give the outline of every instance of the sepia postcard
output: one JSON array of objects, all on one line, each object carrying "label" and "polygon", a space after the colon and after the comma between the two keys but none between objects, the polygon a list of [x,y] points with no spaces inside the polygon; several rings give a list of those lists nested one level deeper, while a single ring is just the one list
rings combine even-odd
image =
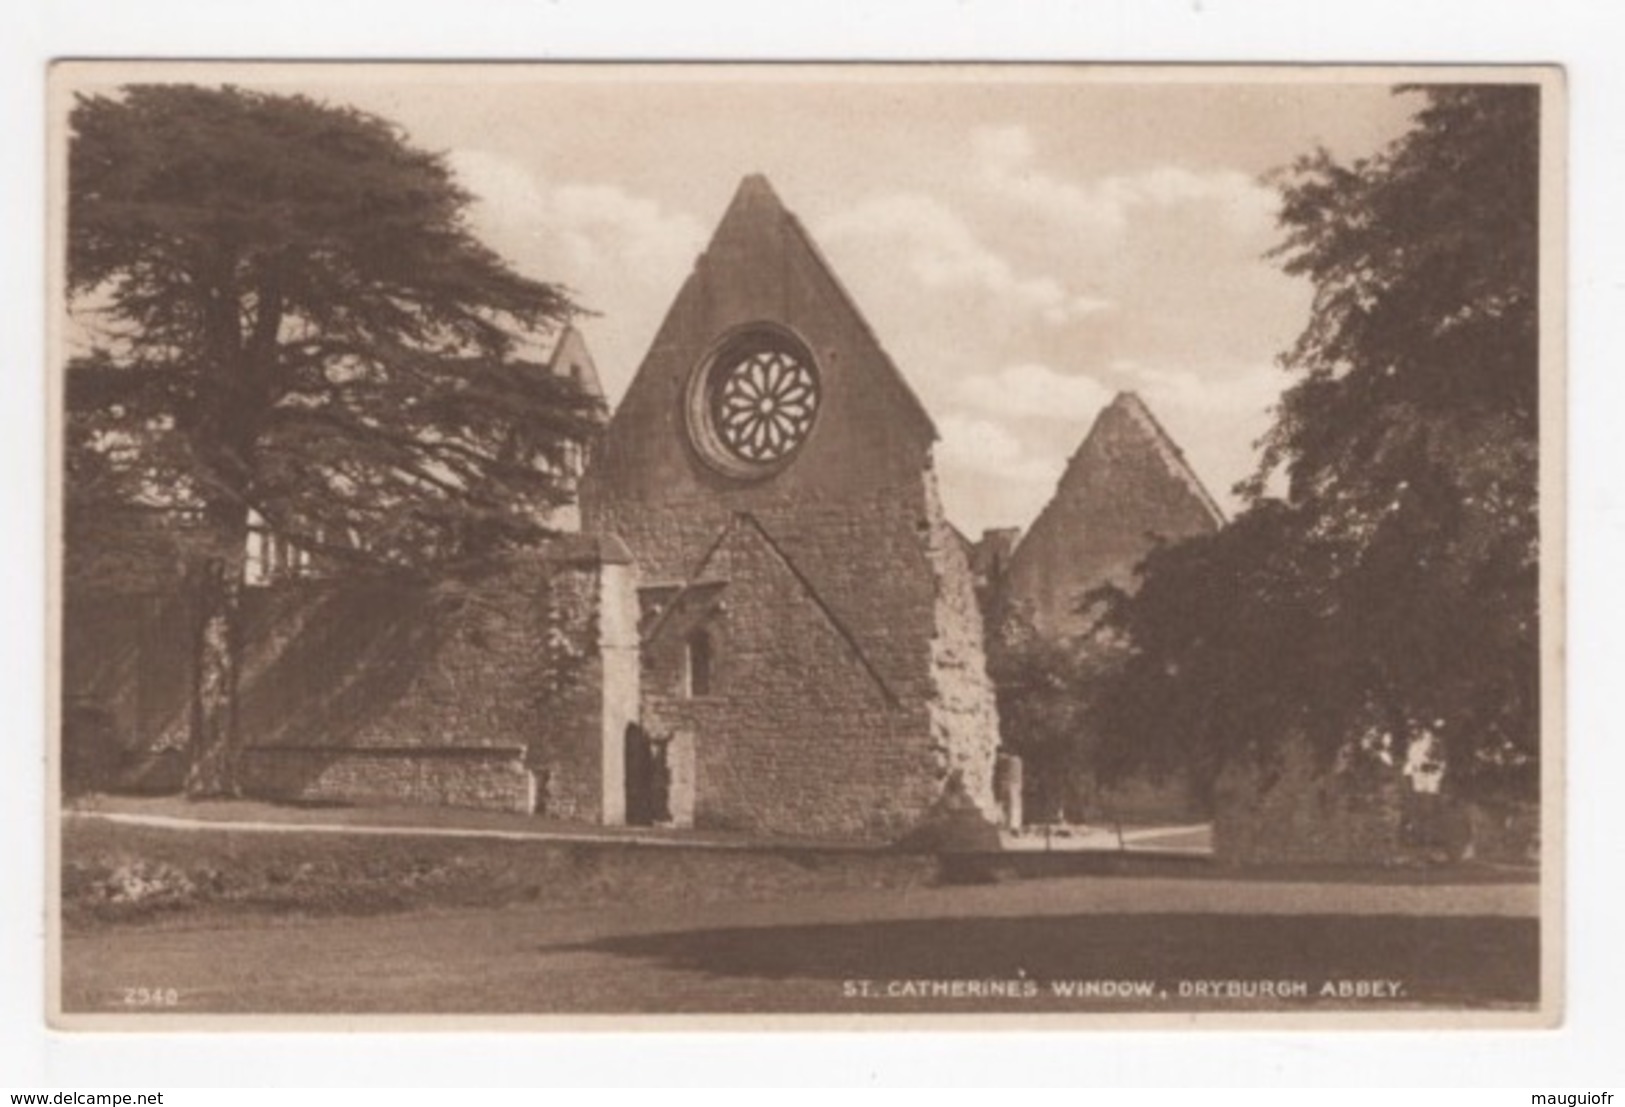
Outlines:
[{"label": "sepia postcard", "polygon": [[51,621],[48,1018],[59,1029],[465,1028],[1546,1027],[1562,1020],[1564,81],[1555,67],[62,62],[50,72]]}]

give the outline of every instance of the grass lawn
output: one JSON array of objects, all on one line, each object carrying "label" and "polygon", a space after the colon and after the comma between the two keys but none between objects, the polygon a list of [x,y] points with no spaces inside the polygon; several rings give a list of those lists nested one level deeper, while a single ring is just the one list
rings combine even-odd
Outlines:
[{"label": "grass lawn", "polygon": [[[1538,922],[1527,918],[1372,916],[1247,916],[1200,914],[1072,914],[796,922],[799,901],[699,910],[680,904],[647,904],[613,911],[548,913],[522,908],[418,912],[206,930],[134,929],[71,937],[64,943],[64,1010],[71,1012],[127,1012],[131,985],[174,990],[174,1013],[423,1013],[427,1014],[785,1012],[827,1013],[1268,1010],[1517,1009],[1538,999]],[[1265,982],[1302,990],[1289,998],[1194,993],[1198,982]],[[1030,982],[1030,995],[933,995],[934,982]],[[1380,998],[1323,995],[1327,984],[1384,981]],[[1111,982],[1121,994],[1065,993],[1084,981]]]},{"label": "grass lawn", "polygon": [[[1523,873],[1492,880],[1487,871],[1360,872],[1345,880],[1341,870],[1241,873],[1198,860],[1109,857],[1110,870],[1004,871],[996,885],[942,886],[934,858],[878,851],[730,850],[492,839],[164,829],[77,819],[63,823],[63,1001],[68,1012],[127,1012],[131,988],[174,989],[175,1012],[403,1013],[934,1012],[1526,1007],[1537,1000],[1539,937],[1535,887]],[[1287,998],[1193,993],[1193,981],[1286,981],[1309,994]],[[1020,996],[911,993],[909,981],[1016,981]],[[1142,996],[1069,995],[1053,988],[1068,981],[1111,981],[1146,989]],[[1328,981],[1395,981],[1380,998],[1320,994]],[[1060,855],[1033,855],[1018,864],[1076,864]]]},{"label": "grass lawn", "polygon": [[166,829],[75,818],[62,824],[62,903],[64,928],[70,932],[124,925],[193,925],[216,917],[302,915],[362,915],[434,907],[483,907],[516,904],[563,906],[659,901],[749,899],[870,887],[900,888],[925,884],[936,878],[934,858],[890,853],[772,849],[746,851],[643,847],[628,843],[583,843],[460,838]]},{"label": "grass lawn", "polygon": [[[912,888],[936,883],[940,875],[936,858],[867,847],[753,843],[732,837],[717,851],[706,836],[680,832],[650,846],[613,833],[591,841],[346,833],[315,828],[408,825],[462,832],[546,832],[548,825],[522,816],[446,809],[305,808],[248,801],[189,802],[178,798],[95,797],[88,812],[193,819],[209,825],[186,829],[117,823],[92,816],[62,821],[63,919],[69,931],[113,925],[192,924],[202,915],[368,914],[421,908],[640,903],[667,897],[708,900],[767,898],[865,888]],[[1302,865],[1236,868],[1203,855],[1061,850],[1005,852],[974,862],[975,870],[1005,882],[1080,876],[1175,877],[1186,881],[1309,883],[1397,887],[1535,884],[1538,872],[1483,865],[1364,867]],[[233,819],[273,825],[276,832],[232,828]]]}]

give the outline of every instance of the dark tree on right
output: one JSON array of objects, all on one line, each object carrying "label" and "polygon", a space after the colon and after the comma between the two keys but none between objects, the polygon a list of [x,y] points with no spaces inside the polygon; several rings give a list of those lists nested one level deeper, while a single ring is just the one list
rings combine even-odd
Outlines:
[{"label": "dark tree on right", "polygon": [[1540,742],[1539,541],[1539,89],[1533,86],[1470,85],[1401,89],[1424,100],[1411,129],[1378,156],[1344,165],[1320,150],[1278,174],[1283,240],[1272,255],[1315,288],[1309,324],[1279,363],[1294,378],[1276,408],[1243,514],[1217,534],[1157,550],[1145,561],[1138,593],[1113,597],[1108,624],[1127,646],[1094,697],[1106,769],[1187,767],[1209,788],[1223,768],[1244,759],[1267,765],[1286,742],[1303,742],[1326,763],[1373,756],[1402,759],[1418,738],[1431,735],[1447,793],[1471,799],[1533,799],[1538,791]]}]

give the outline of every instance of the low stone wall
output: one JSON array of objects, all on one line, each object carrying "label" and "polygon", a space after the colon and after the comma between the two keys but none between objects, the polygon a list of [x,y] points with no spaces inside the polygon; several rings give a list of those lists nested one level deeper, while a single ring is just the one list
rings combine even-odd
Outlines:
[{"label": "low stone wall", "polygon": [[[619,754],[626,724],[637,712],[636,597],[628,569],[618,561],[606,566],[597,541],[564,539],[515,555],[488,575],[453,590],[372,579],[301,581],[243,591],[237,715],[239,790],[251,796],[300,802],[456,806],[532,812],[593,823],[621,821],[606,801],[606,753]],[[63,754],[67,790],[180,791],[192,758],[189,729],[196,638],[192,608],[178,586],[167,594],[79,594],[65,610]],[[614,628],[601,626],[605,608],[618,617]]]},{"label": "low stone wall", "polygon": [[398,804],[406,806],[449,806],[533,813],[537,795],[533,774],[526,768],[524,747],[449,746],[445,747],[388,748],[257,747],[243,752],[240,768],[243,790],[251,796],[282,801]]},{"label": "low stone wall", "polygon": [[1319,768],[1307,751],[1290,746],[1276,766],[1231,769],[1221,776],[1215,795],[1214,852],[1220,860],[1241,864],[1326,863],[1339,864],[1385,864],[1404,856],[1402,805],[1404,778],[1397,772],[1353,772]]}]

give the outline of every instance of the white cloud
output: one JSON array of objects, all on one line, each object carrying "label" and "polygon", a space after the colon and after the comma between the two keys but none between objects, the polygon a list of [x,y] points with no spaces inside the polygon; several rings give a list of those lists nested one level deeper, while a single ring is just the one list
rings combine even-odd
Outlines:
[{"label": "white cloud", "polygon": [[1178,166],[1165,166],[1128,174],[1116,174],[1087,181],[1070,180],[1043,171],[1035,165],[1036,144],[1025,125],[978,128],[971,136],[982,183],[990,190],[1032,212],[1040,213],[1089,238],[1113,237],[1122,232],[1134,216],[1142,211],[1201,205],[1210,208],[1225,225],[1245,235],[1271,228],[1277,203],[1274,193],[1247,174],[1233,170],[1196,171]]},{"label": "white cloud", "polygon": [[470,213],[479,236],[524,272],[570,287],[584,306],[602,314],[602,320],[587,320],[588,341],[609,396],[616,399],[646,350],[653,331],[704,244],[706,230],[696,218],[609,183],[553,181],[513,160],[480,150],[458,150],[449,158],[461,184],[477,197]]},{"label": "white cloud", "polygon": [[1058,479],[1059,464],[1028,454],[1020,439],[999,423],[990,420],[949,413],[936,421],[941,438],[936,456],[945,466],[1025,484],[1046,486]]},{"label": "white cloud", "polygon": [[1111,391],[1091,377],[1067,375],[1038,363],[1022,363],[1005,367],[995,372],[976,374],[962,379],[958,386],[958,397],[965,405],[981,411],[1021,417],[1034,417],[1076,422],[1089,420],[1111,400]]},{"label": "white cloud", "polygon": [[532,210],[545,204],[541,183],[537,177],[512,160],[482,150],[454,150],[447,156],[459,184],[475,196],[476,203],[498,213]]},{"label": "white cloud", "polygon": [[548,276],[584,288],[593,277],[629,278],[674,288],[703,246],[705,232],[699,221],[687,213],[670,211],[651,199],[635,195],[616,185],[549,180],[508,159],[479,150],[459,150],[449,156],[460,182],[477,197],[473,215],[497,249],[519,262],[543,265]]},{"label": "white cloud", "polygon": [[1164,406],[1227,416],[1242,415],[1263,418],[1290,381],[1286,373],[1270,365],[1213,368],[1202,371],[1145,366],[1130,360],[1120,360],[1113,363],[1113,370],[1130,378],[1134,387],[1155,407]]},{"label": "white cloud", "polygon": [[698,220],[686,214],[667,212],[654,202],[611,185],[562,184],[551,189],[552,211],[563,233],[570,235],[585,262],[598,262],[605,252],[639,270],[657,268],[665,271],[690,265],[703,246],[705,232]]},{"label": "white cloud", "polygon": [[1000,306],[1025,314],[1033,314],[1051,324],[1061,324],[1111,307],[1109,301],[1072,291],[1050,276],[1021,276],[1008,261],[985,246],[957,214],[935,197],[900,193],[873,197],[823,223],[818,238],[839,252],[842,247],[890,255],[929,289],[971,289],[983,293]]}]

